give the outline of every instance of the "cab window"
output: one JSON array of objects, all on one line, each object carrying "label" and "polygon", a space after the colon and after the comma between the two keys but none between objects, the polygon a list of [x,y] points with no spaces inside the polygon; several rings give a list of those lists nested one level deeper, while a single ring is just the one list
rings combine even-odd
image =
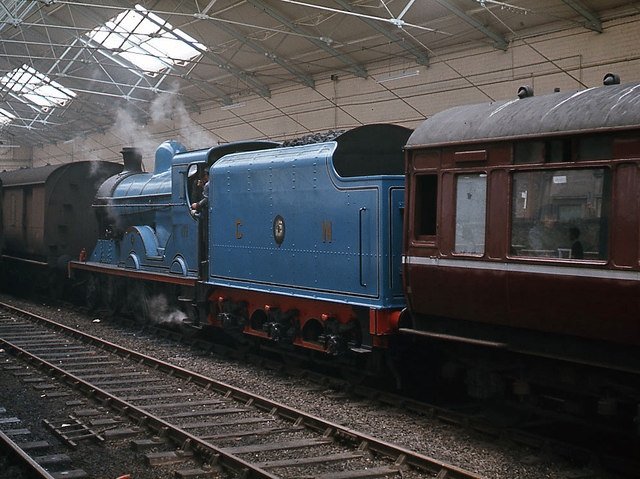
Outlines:
[{"label": "cab window", "polygon": [[203,186],[202,181],[203,174],[206,167],[206,163],[195,163],[190,165],[189,165],[187,177],[187,197],[188,199],[187,204],[192,205],[190,204],[196,203],[202,199]]}]

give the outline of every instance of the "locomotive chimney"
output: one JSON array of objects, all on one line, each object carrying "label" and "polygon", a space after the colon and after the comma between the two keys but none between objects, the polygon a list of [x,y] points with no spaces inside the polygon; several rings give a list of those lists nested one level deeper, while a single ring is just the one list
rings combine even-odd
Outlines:
[{"label": "locomotive chimney", "polygon": [[134,172],[142,172],[142,156],[139,150],[134,147],[123,147],[121,153],[123,157],[124,163],[124,170]]}]

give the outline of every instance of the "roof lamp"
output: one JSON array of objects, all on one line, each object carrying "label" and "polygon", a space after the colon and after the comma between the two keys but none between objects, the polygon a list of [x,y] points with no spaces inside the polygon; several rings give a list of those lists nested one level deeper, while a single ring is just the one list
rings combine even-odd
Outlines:
[{"label": "roof lamp", "polygon": [[396,74],[387,76],[385,77],[377,78],[375,81],[378,83],[384,83],[390,81],[401,79],[418,75],[420,74],[420,70],[417,70],[413,71],[409,71]]}]

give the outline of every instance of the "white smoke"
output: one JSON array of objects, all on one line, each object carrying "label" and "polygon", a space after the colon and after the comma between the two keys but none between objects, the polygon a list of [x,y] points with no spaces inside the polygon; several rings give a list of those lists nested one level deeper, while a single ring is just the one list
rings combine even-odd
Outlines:
[{"label": "white smoke", "polygon": [[167,298],[163,295],[157,295],[148,300],[147,305],[149,313],[149,317],[152,322],[163,324],[181,324],[188,317],[185,313],[174,307],[170,306]]},{"label": "white smoke", "polygon": [[101,160],[94,156],[85,160],[89,162],[89,179],[96,181],[95,186],[96,191],[105,178],[105,171],[107,167],[105,165]]},{"label": "white smoke", "polygon": [[210,147],[217,145],[219,143],[212,133],[205,129],[191,118],[183,103],[177,102],[174,106],[175,117],[183,144],[189,144],[188,148],[192,150]]},{"label": "white smoke", "polygon": [[149,130],[148,126],[137,120],[131,112],[125,108],[121,108],[116,113],[115,122],[110,130],[111,134],[120,140],[122,147],[135,147],[141,151],[143,158],[143,163],[146,158],[146,171],[153,171],[153,163],[155,160],[155,151],[160,143]]},{"label": "white smoke", "polygon": [[[181,142],[190,150],[208,147],[218,144],[217,138],[209,131],[193,120],[189,114],[185,105],[180,99],[178,94],[177,87],[173,87],[169,92],[159,94],[152,102],[149,109],[149,115],[150,119],[147,128],[154,131],[160,131],[164,132],[168,130],[172,133],[173,138],[163,138],[161,141],[172,139]],[[159,142],[156,137],[153,140],[157,146]],[[132,124],[125,127],[130,128]]]},{"label": "white smoke", "polygon": [[110,132],[120,140],[122,146],[130,146],[138,148],[142,153],[146,171],[153,171],[156,149],[163,141],[170,140],[180,141],[188,150],[193,150],[215,146],[219,143],[215,135],[192,119],[185,105],[181,100],[176,86],[169,91],[158,95],[149,105],[149,118],[146,124],[134,115],[130,107],[120,108],[116,113],[115,121]]},{"label": "white smoke", "polygon": [[159,94],[152,103],[150,108],[151,126],[160,126],[164,132],[167,128],[174,131],[176,136],[174,139],[184,144],[189,150],[193,150],[217,145],[218,141],[212,133],[194,121],[189,114],[185,105],[179,98],[176,87],[171,92]]}]

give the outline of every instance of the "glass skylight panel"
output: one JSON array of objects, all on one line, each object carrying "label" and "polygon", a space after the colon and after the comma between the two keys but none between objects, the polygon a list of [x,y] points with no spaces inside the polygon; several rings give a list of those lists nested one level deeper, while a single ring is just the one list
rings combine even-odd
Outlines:
[{"label": "glass skylight panel", "polygon": [[140,5],[136,5],[134,9],[123,12],[101,26],[93,30],[87,34],[91,39],[114,51],[116,55],[121,56],[143,70],[152,73],[156,73],[170,66],[185,64],[200,54],[206,47],[184,32],[175,28],[156,14],[150,12]]},{"label": "glass skylight panel", "polygon": [[15,120],[15,115],[14,115],[7,111],[1,108],[0,109],[0,124],[6,124],[10,123],[14,118]]},{"label": "glass skylight panel", "polygon": [[0,79],[0,85],[16,94],[24,100],[31,102],[37,105],[46,111],[50,108],[56,106],[64,106],[67,102],[75,97],[76,93],[66,88],[28,65],[24,64],[23,66],[15,69],[1,78]]}]

